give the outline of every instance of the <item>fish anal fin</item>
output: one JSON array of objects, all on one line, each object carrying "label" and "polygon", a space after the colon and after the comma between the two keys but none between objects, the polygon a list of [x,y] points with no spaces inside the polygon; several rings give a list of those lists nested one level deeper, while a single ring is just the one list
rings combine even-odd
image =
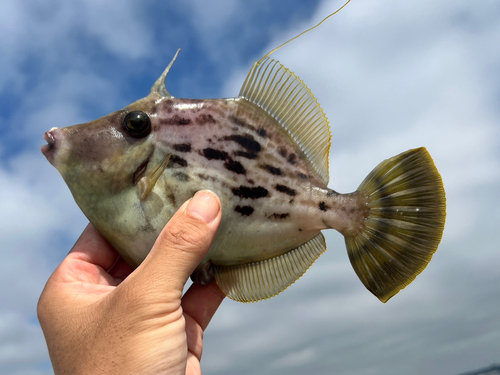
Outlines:
[{"label": "fish anal fin", "polygon": [[274,258],[259,262],[240,265],[228,266],[222,266],[212,265],[214,268],[216,280],[221,290],[231,299],[241,302],[253,302],[270,298],[280,293],[302,276],[315,261],[326,249],[326,243],[323,235],[320,233],[304,244],[293,250],[287,253]]},{"label": "fish anal fin", "polygon": [[446,212],[446,200],[442,180],[430,156],[424,147],[407,151],[381,163],[369,174],[357,190],[367,197],[367,216],[359,233],[345,238],[348,253],[352,266],[365,287],[384,303],[412,282],[425,268],[431,259],[440,242],[444,228]]},{"label": "fish anal fin", "polygon": [[145,200],[156,184],[156,183],[165,170],[170,160],[171,154],[169,154],[160,160],[157,166],[150,169],[146,172],[144,176],[139,179],[136,184],[137,190],[138,195],[141,201]]},{"label": "fish anal fin", "polygon": [[323,182],[327,185],[329,178],[328,160],[331,135],[327,119],[323,111],[308,87],[292,72],[275,60],[266,57],[259,62],[254,63],[240,91],[239,95],[263,109],[279,123],[288,133],[308,158]]}]

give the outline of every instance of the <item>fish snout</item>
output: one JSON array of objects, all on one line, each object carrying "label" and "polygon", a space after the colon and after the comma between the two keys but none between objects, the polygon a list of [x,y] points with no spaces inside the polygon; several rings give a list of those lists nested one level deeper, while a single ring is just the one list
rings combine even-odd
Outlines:
[{"label": "fish snout", "polygon": [[41,151],[43,154],[52,165],[54,165],[54,160],[55,154],[58,148],[59,128],[55,127],[48,131],[43,134],[43,137],[47,144],[41,147]]}]

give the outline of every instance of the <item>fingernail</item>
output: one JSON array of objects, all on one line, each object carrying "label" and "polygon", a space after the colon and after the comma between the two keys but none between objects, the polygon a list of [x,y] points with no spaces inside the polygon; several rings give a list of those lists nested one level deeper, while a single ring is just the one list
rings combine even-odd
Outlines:
[{"label": "fingernail", "polygon": [[199,217],[208,223],[212,222],[218,214],[220,209],[220,206],[215,194],[208,191],[198,191],[194,196],[189,203],[186,209],[186,211]]}]

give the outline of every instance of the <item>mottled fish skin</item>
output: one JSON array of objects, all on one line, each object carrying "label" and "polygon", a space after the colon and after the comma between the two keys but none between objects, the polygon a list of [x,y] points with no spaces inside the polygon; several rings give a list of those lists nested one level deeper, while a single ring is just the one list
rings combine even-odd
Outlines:
[{"label": "mottled fish skin", "polygon": [[[321,229],[334,228],[342,232],[351,230],[363,220],[366,209],[358,195],[340,195],[327,188],[312,167],[310,162],[293,140],[274,119],[257,106],[242,98],[206,100],[163,98],[155,93],[119,111],[94,122],[56,130],[61,134],[55,136],[66,141],[61,147],[69,151],[66,159],[59,153],[58,167],[82,210],[129,262],[137,265],[144,259],[164,225],[182,203],[201,189],[209,189],[220,195],[223,211],[223,219],[216,238],[204,261],[210,261],[220,265],[240,264],[268,259],[283,254],[314,237]],[[139,167],[148,161],[148,166],[166,154],[171,154],[169,165],[145,201],[139,201],[132,176]],[[130,137],[122,130],[123,115],[134,110],[144,111],[151,117],[152,131],[148,138],[137,140]],[[80,187],[81,175],[86,175],[91,184]],[[103,175],[111,180],[103,184]],[[117,203],[126,199],[130,204]]]},{"label": "mottled fish skin", "polygon": [[209,188],[219,196],[222,206],[222,221],[212,246],[192,277],[198,283],[209,283],[214,276],[225,294],[238,301],[249,302],[271,297],[285,289],[301,276],[327,247],[320,230],[332,228],[344,235],[350,261],[363,284],[384,303],[414,280],[430,261],[440,241],[444,229],[446,200],[442,180],[428,152],[423,148],[409,150],[382,162],[369,174],[354,193],[340,194],[328,188],[328,156],[330,133],[326,116],[310,91],[300,79],[278,62],[267,57],[253,64],[238,98],[205,100],[177,99],[169,94],[163,82],[175,58],[153,86],[149,95],[112,114],[88,123],[45,132],[47,144],[41,149],[50,162],[58,169],[85,215],[130,265],[137,266],[144,260],[162,229],[182,204],[200,190]]},{"label": "mottled fish skin", "polygon": [[[177,164],[171,165],[176,172],[167,170],[165,182],[173,190],[171,179],[176,179],[176,196],[181,196],[181,201],[190,196],[201,187],[211,189],[221,196],[223,208],[223,221],[217,237],[206,259],[219,264],[236,264],[262,260],[280,255],[315,236],[321,229],[334,228],[343,231],[354,219],[352,213],[361,202],[357,199],[340,198],[319,179],[309,161],[291,138],[276,121],[261,109],[243,98],[233,99],[201,100],[170,99],[159,102],[158,118],[160,126],[157,131],[158,147],[163,147],[163,153],[173,153],[173,157],[187,161],[184,165]],[[366,210],[362,206],[358,217],[361,221]],[[325,213],[329,210],[337,211],[337,216]],[[170,172],[173,178],[167,177]],[[345,210],[352,211],[348,215]]]}]

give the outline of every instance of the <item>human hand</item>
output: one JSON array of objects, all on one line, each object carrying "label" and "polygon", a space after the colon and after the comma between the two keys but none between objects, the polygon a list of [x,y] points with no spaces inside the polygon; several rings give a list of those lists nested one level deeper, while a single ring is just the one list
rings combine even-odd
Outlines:
[{"label": "human hand", "polygon": [[38,303],[38,317],[45,336],[55,374],[201,374],[200,362],[203,332],[225,296],[215,283],[205,286],[193,284],[183,297],[183,285],[209,249],[221,220],[221,207],[217,195],[203,190],[182,206],[162,231],[149,255],[136,270],[132,270],[90,223],[70,252],[48,281]]}]

